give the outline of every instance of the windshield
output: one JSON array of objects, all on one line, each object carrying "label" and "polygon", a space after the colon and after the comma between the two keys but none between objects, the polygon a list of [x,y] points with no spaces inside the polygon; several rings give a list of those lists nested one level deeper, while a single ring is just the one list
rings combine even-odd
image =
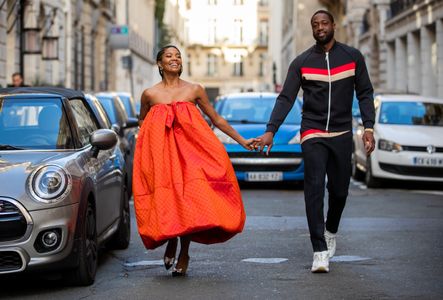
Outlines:
[{"label": "windshield", "polygon": [[123,104],[125,108],[125,110],[128,115],[128,117],[132,117],[135,118],[134,110],[133,110],[131,101],[131,97],[123,95],[119,95],[119,97],[122,101]]},{"label": "windshield", "polygon": [[100,102],[105,110],[112,124],[116,124],[117,122],[117,120],[115,112],[113,105],[113,98],[111,97],[101,96],[97,96],[97,98]]},{"label": "windshield", "polygon": [[[265,124],[268,122],[274,106],[276,98],[271,97],[262,98],[256,97],[258,98],[231,98],[224,100],[224,104],[219,104],[218,108],[220,110],[219,114],[228,121],[234,122],[255,123],[261,123]],[[299,102],[296,102],[285,120],[284,124],[301,124],[301,111]]]},{"label": "windshield", "polygon": [[443,126],[443,104],[436,103],[414,102],[389,102],[387,101],[382,103],[381,108],[379,123],[384,124],[414,125],[439,126]]},{"label": "windshield", "polygon": [[69,149],[73,148],[72,143],[71,133],[62,104],[61,99],[57,98],[38,99],[12,98],[0,99],[0,149],[7,150],[13,147],[21,149]]}]

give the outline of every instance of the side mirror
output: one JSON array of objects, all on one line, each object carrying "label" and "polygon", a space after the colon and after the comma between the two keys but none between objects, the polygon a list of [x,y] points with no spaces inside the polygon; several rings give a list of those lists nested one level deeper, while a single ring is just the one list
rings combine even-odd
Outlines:
[{"label": "side mirror", "polygon": [[92,146],[93,156],[93,157],[97,158],[99,150],[106,150],[110,149],[116,145],[117,141],[117,137],[116,133],[112,130],[106,129],[100,129],[95,131],[94,131],[90,137],[90,142]]},{"label": "side mirror", "polygon": [[125,128],[133,128],[138,126],[139,125],[138,120],[137,118],[129,117],[126,122]]}]

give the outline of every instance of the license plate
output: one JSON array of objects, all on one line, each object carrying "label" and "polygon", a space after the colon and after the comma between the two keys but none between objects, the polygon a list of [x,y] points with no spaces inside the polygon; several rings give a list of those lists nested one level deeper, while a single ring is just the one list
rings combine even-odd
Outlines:
[{"label": "license plate", "polygon": [[443,166],[443,158],[431,157],[414,157],[413,160],[414,165],[421,166]]},{"label": "license plate", "polygon": [[246,181],[282,181],[283,179],[283,173],[281,172],[249,172],[247,173],[246,174]]}]

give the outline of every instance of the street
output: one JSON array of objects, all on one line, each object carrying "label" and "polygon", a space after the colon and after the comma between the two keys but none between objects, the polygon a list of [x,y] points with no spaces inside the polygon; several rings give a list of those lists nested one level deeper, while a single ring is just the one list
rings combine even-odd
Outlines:
[{"label": "street", "polygon": [[329,274],[311,274],[312,253],[304,210],[303,192],[302,188],[281,187],[274,189],[265,185],[243,186],[242,192],[247,214],[247,222],[244,232],[224,244],[210,245],[191,244],[191,260],[186,278],[174,278],[164,268],[161,261],[164,247],[151,251],[145,251],[137,232],[134,215],[132,219],[132,238],[130,248],[124,251],[104,251],[101,255],[95,283],[89,287],[65,287],[58,279],[41,279],[19,276],[10,278],[2,277],[1,297],[15,299],[413,299],[441,299],[443,295],[442,275],[443,271],[443,189],[437,185],[423,187],[419,184],[401,183],[388,186],[384,189],[368,189],[360,183],[352,181],[347,205],[345,209],[337,241],[337,252],[331,263]]}]

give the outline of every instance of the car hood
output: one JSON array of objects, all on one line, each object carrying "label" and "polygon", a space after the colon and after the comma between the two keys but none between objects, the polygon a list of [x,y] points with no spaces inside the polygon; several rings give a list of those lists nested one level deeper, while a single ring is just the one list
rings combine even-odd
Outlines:
[{"label": "car hood", "polygon": [[17,200],[21,199],[25,199],[24,195],[27,190],[26,186],[28,177],[34,169],[41,165],[52,163],[64,166],[64,158],[72,154],[72,152],[62,152],[40,151],[21,151],[17,150],[15,151],[0,151],[0,197],[4,197],[13,198]]},{"label": "car hood", "polygon": [[432,145],[438,147],[443,147],[443,139],[439,138],[443,136],[443,127],[424,126],[414,125],[398,125],[378,124],[376,129],[379,137],[380,138],[392,141],[397,143],[401,145],[416,146],[423,146]]},{"label": "car hood", "polygon": [[[263,135],[266,129],[266,124],[234,124],[236,123],[230,125],[241,135],[246,139],[256,137]],[[274,144],[288,144],[289,141],[296,136],[300,129],[300,125],[283,124],[279,129],[274,137]]]}]

